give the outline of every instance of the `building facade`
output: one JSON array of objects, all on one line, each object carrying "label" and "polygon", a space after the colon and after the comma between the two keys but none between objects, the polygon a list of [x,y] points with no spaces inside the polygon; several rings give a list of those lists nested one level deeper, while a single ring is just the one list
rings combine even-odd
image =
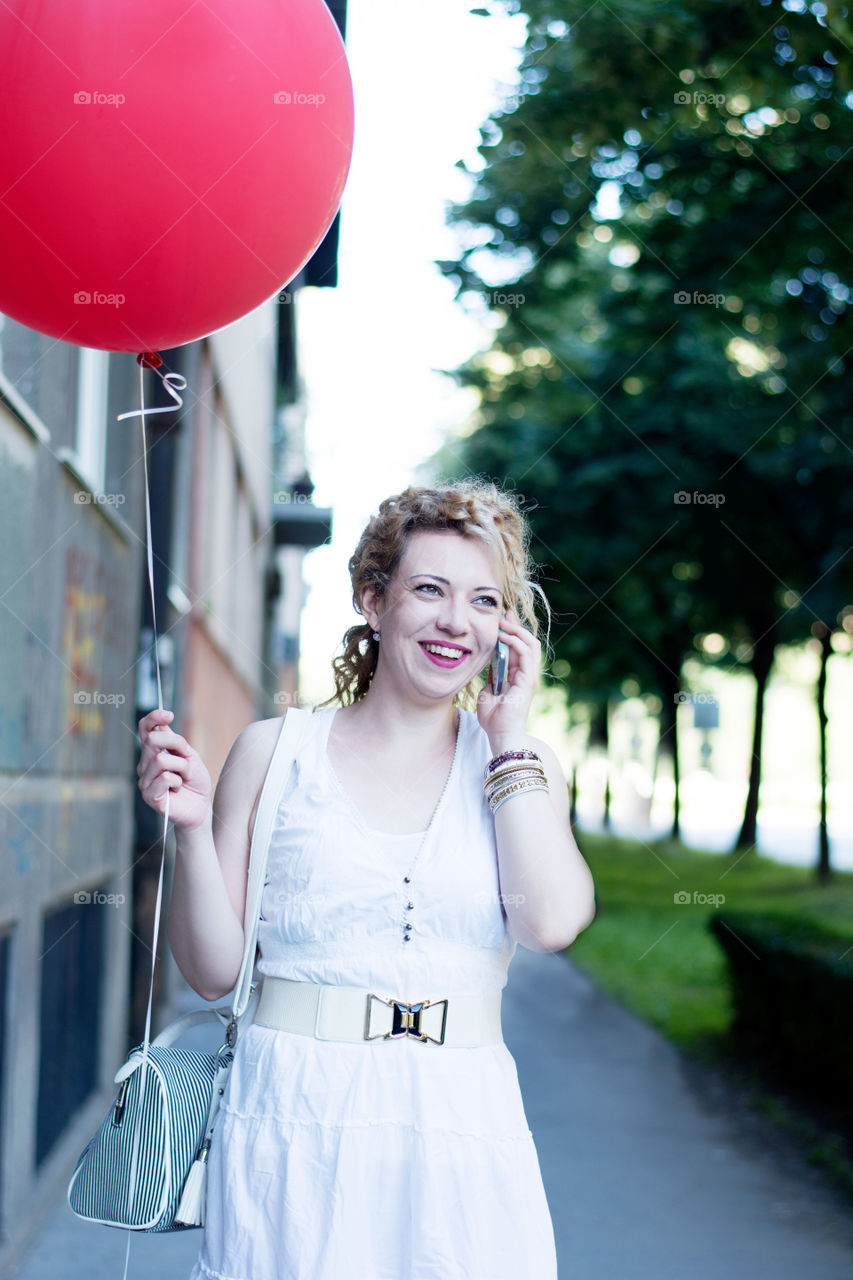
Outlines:
[{"label": "building facade", "polygon": [[[137,787],[138,719],[158,703],[146,542],[144,459],[139,418],[118,419],[139,406],[139,369],[133,356],[79,348],[48,338],[0,315],[0,1273],[13,1264],[45,1213],[63,1197],[75,1161],[114,1097],[114,1073],[143,1034],[151,975],[154,908],[161,863],[162,820],[142,803]],[[162,354],[164,367],[187,378],[180,407],[167,395],[156,372],[145,371],[146,405],[169,410],[147,419],[153,578],[163,703],[175,712],[174,726],[202,756],[215,783],[234,738],[249,723],[298,702],[299,621],[304,595],[301,573],[303,557],[331,534],[331,512],[315,509],[305,453],[295,322],[299,289],[337,284],[337,218],[311,260],[280,296],[211,337]],[[182,982],[165,937],[174,850],[169,835],[151,1035],[172,1018]],[[347,0],[327,0],[343,36]]]},{"label": "building facade", "polygon": [[[85,350],[54,342],[3,317],[0,340],[0,1018],[0,1270],[28,1238],[45,1207],[63,1193],[74,1162],[110,1103],[114,1072],[143,1034],[151,974],[154,907],[161,860],[162,820],[142,803],[137,786],[138,718],[157,704],[146,544],[142,435],[138,418],[118,421],[118,414],[138,407],[138,368],[134,357]],[[215,783],[234,738],[247,724],[299,699],[296,680],[302,557],[329,535],[331,514],[312,507],[301,432],[285,443],[282,426],[299,421],[299,375],[283,354],[295,346],[293,289],[285,301],[271,301],[219,334],[164,354],[164,369],[184,374],[183,405],[173,405],[155,372],[146,371],[146,404],[172,410],[149,418],[147,427],[155,602],[164,705],[174,710],[176,726],[203,758]],[[172,1017],[181,980],[164,936],[174,847],[169,835],[151,1034]]]}]

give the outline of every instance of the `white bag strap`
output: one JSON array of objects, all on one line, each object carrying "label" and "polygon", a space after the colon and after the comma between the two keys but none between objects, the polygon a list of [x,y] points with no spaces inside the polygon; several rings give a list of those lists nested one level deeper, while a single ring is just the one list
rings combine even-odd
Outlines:
[{"label": "white bag strap", "polygon": [[252,834],[244,924],[245,945],[242,965],[232,995],[232,1025],[241,1018],[246,1009],[250,996],[250,987],[255,961],[261,903],[270,842],[281,797],[295,759],[308,732],[311,712],[291,707],[286,711],[271,761],[264,781]]},{"label": "white bag strap", "polygon": [[[225,1027],[229,1024],[231,1012],[227,1006],[220,1006],[216,1008],[204,1008],[192,1011],[179,1017],[162,1030],[150,1043],[150,1047],[170,1047],[183,1035],[197,1025],[217,1019]],[[114,1077],[114,1083],[119,1084],[141,1065],[142,1050],[134,1049],[116,1073]]]}]

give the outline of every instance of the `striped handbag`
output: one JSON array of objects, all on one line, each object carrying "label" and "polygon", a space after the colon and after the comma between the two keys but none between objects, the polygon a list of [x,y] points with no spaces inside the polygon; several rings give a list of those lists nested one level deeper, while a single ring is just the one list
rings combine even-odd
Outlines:
[{"label": "striped handbag", "polygon": [[[286,712],[264,783],[252,835],[244,933],[246,941],[241,969],[232,996],[232,1005],[193,1011],[175,1020],[150,1043],[148,1037],[153,989],[153,970],[144,1043],[133,1049],[114,1077],[119,1089],[99,1129],[81,1153],[68,1186],[67,1197],[73,1213],[89,1222],[146,1232],[166,1232],[203,1226],[207,1160],[219,1104],[226,1089],[240,1025],[257,986],[251,983],[269,843],[280,799],[311,713],[291,708]],[[174,1042],[192,1026],[216,1018],[226,1027],[224,1044],[214,1053],[178,1048]],[[153,954],[156,958],[163,879],[162,863],[155,915]],[[251,1023],[257,1003],[256,999],[246,1025]]]}]

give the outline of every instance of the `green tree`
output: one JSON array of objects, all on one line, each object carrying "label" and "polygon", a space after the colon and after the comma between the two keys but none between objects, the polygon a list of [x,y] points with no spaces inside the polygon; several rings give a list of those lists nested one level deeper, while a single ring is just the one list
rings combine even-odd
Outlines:
[{"label": "green tree", "polygon": [[527,0],[528,34],[521,65],[521,89],[483,128],[481,152],[486,163],[469,201],[450,212],[464,244],[457,261],[443,264],[463,296],[473,291],[506,313],[492,348],[460,373],[482,393],[476,431],[450,447],[470,468],[510,477],[536,505],[532,518],[541,556],[555,563],[560,611],[577,617],[554,640],[578,682],[588,661],[602,696],[630,675],[662,698],[661,738],[673,748],[677,778],[677,701],[683,657],[702,650],[702,635],[719,631],[729,643],[727,662],[748,664],[757,682],[750,788],[739,843],[754,843],[760,771],[763,694],[777,642],[806,638],[818,622],[832,633],[853,593],[849,559],[853,429],[845,363],[850,339],[850,192],[837,182],[840,160],[853,144],[850,35],[845,8],[796,0],[777,5],[635,3],[619,6]]}]

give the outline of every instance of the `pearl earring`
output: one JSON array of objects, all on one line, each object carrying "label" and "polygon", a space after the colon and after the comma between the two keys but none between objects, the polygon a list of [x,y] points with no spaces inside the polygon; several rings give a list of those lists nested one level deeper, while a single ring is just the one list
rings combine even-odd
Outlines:
[{"label": "pearl earring", "polygon": [[376,642],[380,640],[380,635],[377,631],[373,631],[373,638]]}]

